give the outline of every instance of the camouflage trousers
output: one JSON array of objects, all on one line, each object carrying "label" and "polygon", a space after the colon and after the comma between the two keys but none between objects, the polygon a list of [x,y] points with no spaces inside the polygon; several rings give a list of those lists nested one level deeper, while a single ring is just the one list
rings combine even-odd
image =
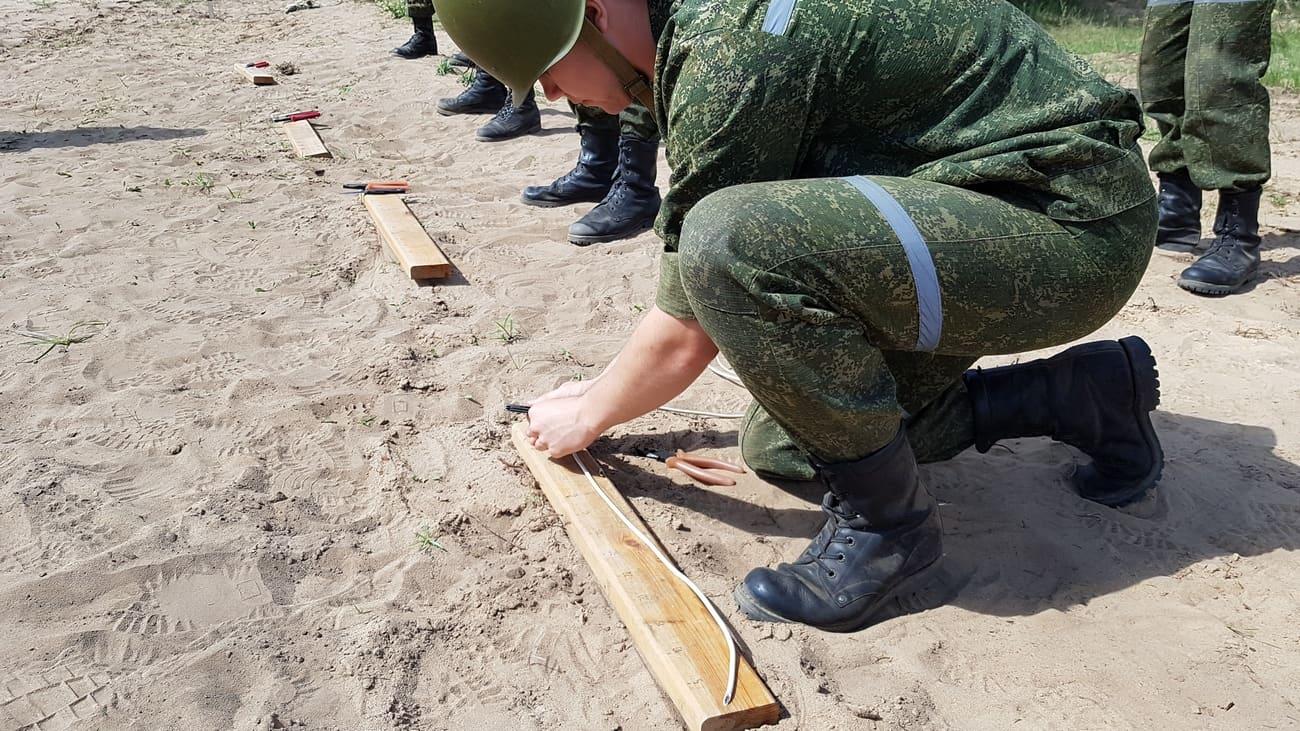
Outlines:
[{"label": "camouflage trousers", "polygon": [[[1085,336],[1111,319],[1135,290],[1150,258],[1156,227],[1155,199],[1106,219],[1083,223],[1062,222],[982,193],[911,178],[857,176],[750,184],[717,191],[698,203],[686,217],[679,248],[683,285],[695,315],[756,400],[743,426],[742,455],[754,470],[770,476],[810,479],[809,454],[825,464],[859,459],[887,444],[903,423],[920,461],[944,460],[974,444],[972,413],[960,376],[982,355],[1014,353],[1057,345]],[[1133,176],[1146,176],[1140,157],[1134,155]]]},{"label": "camouflage trousers", "polygon": [[1144,111],[1156,121],[1162,137],[1150,156],[1151,167],[1158,172],[1173,173],[1186,169],[1197,186],[1203,189],[1242,191],[1257,188],[1268,180],[1271,172],[1269,138],[1270,99],[1261,81],[1270,61],[1272,0],[1151,0],[1146,12],[1145,31],[1139,69],[1139,85]]},{"label": "camouflage trousers", "polygon": [[634,102],[618,115],[612,115],[599,108],[579,105],[571,103],[570,105],[578,121],[577,126],[581,129],[588,129],[626,136],[643,141],[658,143],[660,139],[659,131],[653,113],[641,104]]},{"label": "camouflage trousers", "polygon": [[434,8],[432,0],[406,0],[407,13],[412,19],[431,18],[434,16]]}]

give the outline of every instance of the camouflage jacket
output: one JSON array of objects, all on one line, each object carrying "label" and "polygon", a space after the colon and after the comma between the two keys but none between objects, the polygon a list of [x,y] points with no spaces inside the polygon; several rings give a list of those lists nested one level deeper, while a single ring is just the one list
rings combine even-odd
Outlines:
[{"label": "camouflage jacket", "polygon": [[1141,113],[1133,95],[1103,80],[1085,62],[1060,48],[1045,30],[1003,0],[650,0],[651,22],[658,42],[655,81],[657,123],[665,137],[672,178],[656,227],[665,245],[658,296],[659,308],[682,319],[694,316],[681,288],[676,252],[683,219],[695,203],[716,190],[749,182],[856,175],[907,176],[979,190],[1065,221],[1098,220],[1145,202],[1154,195],[1136,142],[1142,131]]}]

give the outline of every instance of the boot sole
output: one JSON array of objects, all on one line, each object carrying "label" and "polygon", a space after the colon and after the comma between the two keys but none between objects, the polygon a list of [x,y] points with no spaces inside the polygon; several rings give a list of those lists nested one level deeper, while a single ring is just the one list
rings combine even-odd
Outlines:
[{"label": "boot sole", "polygon": [[1150,418],[1150,413],[1158,407],[1161,398],[1159,376],[1156,361],[1147,343],[1139,337],[1131,336],[1118,340],[1127,358],[1134,396],[1133,416],[1153,458],[1153,465],[1146,475],[1129,489],[1100,496],[1084,496],[1089,499],[1109,507],[1122,507],[1138,500],[1157,484],[1162,476],[1164,461],[1163,449]]},{"label": "boot sole", "polygon": [[1157,245],[1154,249],[1156,253],[1164,255],[1173,258],[1180,258],[1205,251],[1209,247],[1203,247],[1199,245],[1193,246],[1175,245],[1167,244],[1165,245]]},{"label": "boot sole", "polygon": [[557,208],[586,203],[600,203],[604,198],[604,194],[599,198],[587,198],[559,201],[550,201],[529,199],[521,195],[520,201],[524,204],[532,207],[547,208]]},{"label": "boot sole", "polygon": [[569,236],[570,243],[579,246],[587,246],[599,243],[606,243],[636,236],[653,227],[653,218],[648,221],[644,221],[638,226],[623,232],[615,234],[598,235],[594,236],[574,235]]},{"label": "boot sole", "polygon": [[508,137],[487,137],[476,134],[475,137],[477,141],[490,143],[499,142],[503,142],[538,133],[543,129],[539,123],[538,125]]},{"label": "boot sole", "polygon": [[494,114],[500,109],[500,105],[494,108],[478,107],[460,110],[447,110],[440,107],[436,107],[437,113],[443,116],[478,115],[489,114]]},{"label": "boot sole", "polygon": [[[825,626],[807,625],[823,631],[842,633],[856,632],[885,620],[930,609],[946,603],[946,599],[936,602],[927,599],[925,590],[932,579],[939,574],[942,560],[941,556],[934,561],[898,583],[894,588],[878,599],[865,615],[846,622]],[[742,581],[733,592],[733,597],[739,609],[751,620],[778,623],[801,624],[769,610],[757,601]]]},{"label": "boot sole", "polygon": [[1235,285],[1217,285],[1185,279],[1180,277],[1177,283],[1179,287],[1196,294],[1207,296],[1218,297],[1225,296],[1239,292],[1243,288],[1247,282],[1243,282]]}]

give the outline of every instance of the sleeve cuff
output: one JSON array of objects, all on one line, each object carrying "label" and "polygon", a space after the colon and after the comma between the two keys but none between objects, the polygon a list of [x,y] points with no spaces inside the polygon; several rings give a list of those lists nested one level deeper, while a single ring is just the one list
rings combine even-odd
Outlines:
[{"label": "sleeve cuff", "polygon": [[678,260],[679,254],[674,251],[666,251],[661,254],[660,269],[656,305],[660,310],[675,318],[685,320],[696,320],[694,312],[686,296],[681,280]]}]

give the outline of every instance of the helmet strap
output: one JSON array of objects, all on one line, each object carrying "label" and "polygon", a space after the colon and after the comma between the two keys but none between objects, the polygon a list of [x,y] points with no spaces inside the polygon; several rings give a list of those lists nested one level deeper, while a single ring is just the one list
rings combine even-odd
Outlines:
[{"label": "helmet strap", "polygon": [[581,42],[587,44],[614,73],[629,98],[639,102],[653,113],[654,110],[654,98],[651,84],[642,73],[635,68],[618,49],[613,46],[590,20],[584,19],[579,38]]}]

